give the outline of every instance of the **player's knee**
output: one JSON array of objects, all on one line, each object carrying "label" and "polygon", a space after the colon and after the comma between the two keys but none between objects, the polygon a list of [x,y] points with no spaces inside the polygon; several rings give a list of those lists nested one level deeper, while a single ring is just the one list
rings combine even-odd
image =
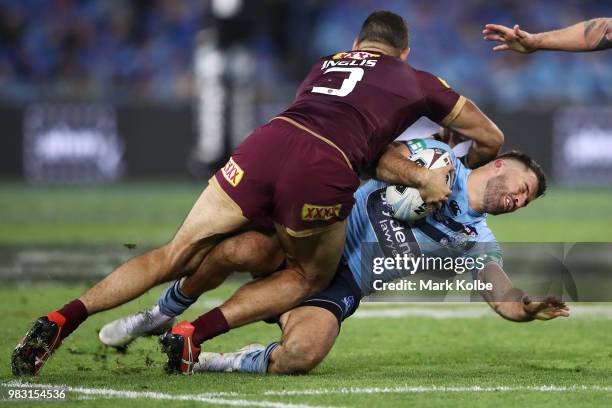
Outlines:
[{"label": "player's knee", "polygon": [[280,273],[286,274],[286,279],[283,280],[283,287],[279,289],[282,290],[286,293],[291,293],[295,296],[300,298],[304,298],[311,293],[311,283],[305,276],[298,268],[290,268]]},{"label": "player's knee", "polygon": [[158,249],[163,253],[164,262],[171,264],[175,264],[187,259],[186,255],[189,251],[189,246],[175,239],[171,241]]},{"label": "player's knee", "polygon": [[221,243],[216,246],[210,254],[209,262],[221,265],[230,265],[238,271],[241,271],[240,267],[245,261],[245,253],[246,251],[239,241],[240,241],[239,237],[234,237],[221,242]]},{"label": "player's knee", "polygon": [[321,291],[326,288],[329,284],[333,275],[329,276],[325,273],[319,273],[322,271],[317,271],[313,269],[307,269],[298,264],[293,264],[291,268],[296,276],[299,276],[302,287],[306,296],[309,296]]},{"label": "player's knee", "polygon": [[192,246],[183,245],[174,241],[172,241],[153,251],[155,255],[153,262],[164,267],[159,268],[164,271],[164,276],[160,277],[160,283],[169,279],[175,279],[192,273],[196,271],[201,261],[201,257],[204,253],[197,253]]},{"label": "player's knee", "polygon": [[256,231],[249,231],[221,243],[222,247],[221,255],[225,263],[233,265],[233,268],[238,271],[264,270],[267,269],[274,270],[280,264],[282,257],[282,252],[279,244],[276,238]]},{"label": "player's knee", "polygon": [[170,244],[166,244],[153,250],[147,254],[149,259],[147,260],[150,262],[164,267],[158,269],[160,270],[166,271],[167,275],[171,273],[171,268],[173,261],[173,257],[172,248]]},{"label": "player's knee", "polygon": [[327,288],[333,276],[329,276],[321,274],[314,275],[309,281],[309,290],[308,294],[309,296],[322,291]]},{"label": "player's knee", "polygon": [[283,346],[286,356],[286,360],[287,362],[284,368],[284,374],[306,374],[315,368],[320,363],[322,359],[320,350],[318,350],[317,345],[303,339],[292,339],[290,338],[283,342]]}]

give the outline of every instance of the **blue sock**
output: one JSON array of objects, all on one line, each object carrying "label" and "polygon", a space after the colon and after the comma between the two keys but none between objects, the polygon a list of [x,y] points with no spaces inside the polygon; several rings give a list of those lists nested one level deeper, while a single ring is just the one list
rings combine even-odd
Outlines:
[{"label": "blue sock", "polygon": [[180,279],[164,291],[158,300],[158,305],[161,312],[165,315],[172,317],[180,315],[198,299],[196,298],[189,298],[182,293],[180,289]]},{"label": "blue sock", "polygon": [[270,357],[272,352],[279,344],[278,342],[274,342],[267,345],[265,349],[261,350],[257,350],[250,353],[244,356],[241,362],[240,372],[266,374]]}]

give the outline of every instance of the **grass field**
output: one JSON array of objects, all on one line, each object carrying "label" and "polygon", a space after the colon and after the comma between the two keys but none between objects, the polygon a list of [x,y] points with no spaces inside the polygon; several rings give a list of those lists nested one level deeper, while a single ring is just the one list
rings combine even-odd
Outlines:
[{"label": "grass field", "polygon": [[[113,244],[131,242],[141,244],[156,244],[166,241],[172,236],[203,188],[203,184],[171,183],[138,183],[96,187],[33,187],[20,184],[0,183],[0,245],[65,244]],[[500,242],[563,242],[586,241],[612,242],[612,190],[596,190],[592,189],[572,190],[552,188],[547,194],[516,213],[489,218],[489,224]]]},{"label": "grass field", "polygon": [[[63,345],[38,378],[24,380],[41,384],[65,384],[83,389],[69,395],[70,399],[93,398],[78,401],[79,406],[110,406],[129,403],[133,406],[163,406],[169,402],[138,394],[136,401],[130,401],[122,394],[120,400],[108,399],[110,390],[163,393],[175,398],[186,395],[214,400],[242,400],[241,406],[257,406],[256,402],[267,401],[262,406],[272,406],[270,402],[316,406],[468,406],[580,406],[591,405],[608,406],[612,395],[612,351],[610,347],[612,328],[612,308],[604,308],[604,314],[584,315],[571,319],[515,325],[488,313],[483,316],[457,313],[453,318],[441,318],[434,313],[429,316],[396,318],[384,317],[384,311],[392,308],[424,310],[424,306],[365,304],[361,311],[377,311],[380,317],[351,318],[343,324],[342,333],[329,357],[311,375],[287,377],[266,377],[244,374],[200,374],[189,377],[168,376],[161,371],[164,359],[154,338],[140,339],[123,355],[102,347],[97,341],[97,330],[109,320],[153,303],[158,290],[117,310],[92,317]],[[52,286],[16,290],[2,288],[3,315],[0,376],[3,381],[11,381],[8,358],[12,348],[34,317],[80,294],[85,287],[62,287]],[[206,349],[216,351],[233,350],[253,341],[265,343],[278,339],[279,332],[276,327],[260,323],[227,334],[207,344]],[[197,304],[184,316],[191,319],[229,292],[225,290],[206,296],[207,302]],[[442,305],[425,310],[483,311],[484,305]],[[201,405],[203,401],[190,401],[178,405]]]},{"label": "grass field", "polygon": [[[23,387],[25,382],[37,384],[63,384],[69,387],[69,401],[48,405],[105,407],[116,406],[246,406],[274,407],[311,406],[488,406],[610,406],[612,394],[612,305],[575,305],[576,313],[569,319],[523,324],[509,323],[486,311],[486,305],[363,304],[358,315],[346,321],[332,353],[313,373],[305,376],[269,377],[240,374],[200,374],[188,378],[164,375],[162,368],[164,359],[154,338],[138,340],[125,355],[99,346],[96,331],[106,322],[154,303],[162,288],[156,288],[141,298],[115,310],[92,317],[63,345],[38,378],[23,378],[18,385],[10,374],[9,357],[14,346],[36,317],[56,308],[86,290],[82,282],[68,285],[38,284],[4,285],[0,287],[0,304],[3,316],[0,332],[0,383]],[[37,188],[0,183],[0,246],[26,248],[35,245],[73,246],[77,252],[79,245],[154,245],[169,239],[201,190],[201,185],[161,183],[135,184],[95,188]],[[490,225],[500,241],[612,241],[612,192],[599,190],[574,191],[553,189],[547,196],[515,214],[490,218]],[[205,345],[209,351],[229,351],[251,342],[265,343],[278,339],[279,331],[274,325],[256,324],[231,332]],[[184,315],[189,320],[228,296],[235,287],[230,285],[205,296]],[[17,406],[40,406],[39,402]]]}]

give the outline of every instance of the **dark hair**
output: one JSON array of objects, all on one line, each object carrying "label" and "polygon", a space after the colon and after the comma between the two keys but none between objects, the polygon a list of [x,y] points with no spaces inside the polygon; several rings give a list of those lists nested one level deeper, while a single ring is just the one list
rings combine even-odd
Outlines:
[{"label": "dark hair", "polygon": [[536,194],[536,198],[542,196],[545,192],[547,188],[547,183],[546,176],[541,167],[537,162],[526,154],[518,150],[512,150],[498,155],[496,159],[513,160],[523,164],[527,169],[531,171],[537,176],[538,186]]},{"label": "dark hair", "polygon": [[364,22],[356,42],[370,41],[382,43],[392,47],[399,52],[408,47],[408,42],[409,38],[407,25],[402,17],[394,13],[387,11],[377,11],[370,14]]}]

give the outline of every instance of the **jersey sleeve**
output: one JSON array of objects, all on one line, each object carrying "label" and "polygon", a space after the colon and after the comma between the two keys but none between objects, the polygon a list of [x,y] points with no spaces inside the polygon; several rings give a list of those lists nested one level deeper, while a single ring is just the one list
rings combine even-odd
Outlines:
[{"label": "jersey sleeve", "polygon": [[459,94],[454,90],[442,79],[424,71],[419,71],[420,75],[420,84],[428,111],[427,117],[431,120],[443,126],[448,126],[458,116],[466,102],[466,98]]}]

